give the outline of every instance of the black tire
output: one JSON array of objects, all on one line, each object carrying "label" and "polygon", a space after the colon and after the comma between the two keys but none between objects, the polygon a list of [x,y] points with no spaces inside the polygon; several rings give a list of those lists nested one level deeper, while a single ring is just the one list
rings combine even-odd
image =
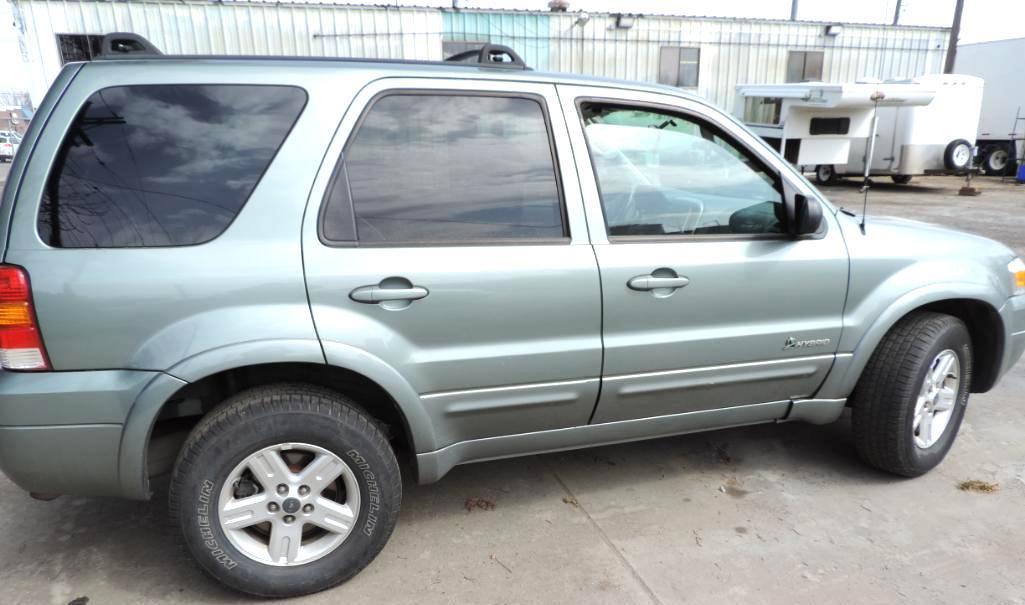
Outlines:
[{"label": "black tire", "polygon": [[[352,578],[375,558],[390,537],[400,509],[402,488],[399,468],[392,450],[377,423],[342,395],[330,390],[308,385],[284,384],[256,388],[236,395],[202,420],[185,442],[174,469],[170,489],[170,515],[184,547],[205,573],[234,590],[263,597],[291,597],[322,591]],[[226,536],[219,521],[218,496],[231,471],[250,455],[266,447],[283,443],[304,443],[323,448],[343,460],[354,473],[361,503],[351,531],[336,549],[311,562],[293,566],[277,566],[255,560],[237,549]]]},{"label": "black tire", "polygon": [[912,179],[912,175],[892,175],[891,179],[894,183],[903,185],[910,183]]},{"label": "black tire", "polygon": [[816,183],[820,185],[831,185],[836,183],[837,179],[837,174],[833,165],[816,165],[815,175]]},{"label": "black tire", "polygon": [[[967,404],[972,372],[972,352],[970,335],[964,324],[954,316],[931,312],[915,312],[900,320],[883,339],[870,359],[851,397],[854,442],[861,458],[874,467],[900,476],[913,477],[926,473],[941,462],[953,444]],[[949,349],[955,352],[959,361],[961,379],[949,422],[939,439],[928,448],[920,448],[914,441],[914,412],[918,396],[932,361],[942,352]]]},{"label": "black tire", "polygon": [[982,154],[981,166],[987,175],[996,176],[1002,176],[1007,175],[1013,172],[1014,160],[1012,151],[1007,145],[999,144],[994,144],[983,149]]},{"label": "black tire", "polygon": [[[953,171],[963,171],[968,169],[971,164],[971,151],[972,145],[969,141],[962,139],[957,139],[949,143],[946,148],[944,154],[944,164],[947,169]],[[964,149],[967,149],[967,154],[962,153]]]}]

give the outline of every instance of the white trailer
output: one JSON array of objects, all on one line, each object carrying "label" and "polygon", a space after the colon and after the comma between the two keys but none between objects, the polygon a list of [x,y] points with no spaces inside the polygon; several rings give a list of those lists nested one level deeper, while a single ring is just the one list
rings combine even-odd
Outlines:
[{"label": "white trailer", "polygon": [[1014,173],[1016,164],[1025,154],[1025,72],[1021,64],[1025,57],[1025,38],[962,45],[958,47],[955,64],[957,72],[985,78],[986,84],[976,142],[979,148],[979,164],[987,174],[1004,175]]},{"label": "white trailer", "polygon": [[818,183],[829,183],[839,176],[863,174],[873,114],[878,118],[870,174],[891,176],[897,183],[907,183],[913,175],[964,171],[970,166],[972,144],[981,109],[983,80],[971,76],[951,75],[931,75],[903,81],[869,82],[834,84],[820,82],[768,85],[745,85],[738,87],[736,115],[757,133],[779,149],[789,161],[799,166],[814,168]]}]

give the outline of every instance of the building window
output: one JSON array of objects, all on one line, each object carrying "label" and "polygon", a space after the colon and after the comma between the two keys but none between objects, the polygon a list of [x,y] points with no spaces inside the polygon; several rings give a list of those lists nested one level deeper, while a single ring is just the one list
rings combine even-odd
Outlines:
[{"label": "building window", "polygon": [[788,57],[786,77],[786,82],[791,83],[795,82],[822,81],[823,77],[823,71],[824,53],[820,51],[790,51]]},{"label": "building window", "polygon": [[82,34],[56,34],[57,43],[62,65],[72,62],[89,61],[101,52],[102,35]]},{"label": "building window", "polygon": [[694,88],[698,87],[700,50],[696,48],[678,47],[662,47],[660,53],[659,74],[657,82],[686,88]]},{"label": "building window", "polygon": [[479,50],[489,42],[485,41],[464,41],[444,40],[442,43],[442,58],[446,60],[455,55],[472,50]]}]

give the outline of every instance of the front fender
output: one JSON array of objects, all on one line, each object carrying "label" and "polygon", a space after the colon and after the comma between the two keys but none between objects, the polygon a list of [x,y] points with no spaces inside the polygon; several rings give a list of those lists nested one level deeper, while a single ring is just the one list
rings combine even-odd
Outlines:
[{"label": "front fender", "polygon": [[[889,304],[883,304],[877,312],[860,317],[849,326],[845,323],[840,353],[850,349],[851,354],[847,362],[837,364],[820,389],[816,397],[829,399],[849,397],[869,360],[883,338],[898,321],[912,311],[929,304],[952,299],[971,300],[984,303],[996,310],[1002,306],[1001,293],[985,284],[974,282],[945,282],[921,286],[905,293]],[[847,348],[842,347],[844,343],[850,343]]]}]

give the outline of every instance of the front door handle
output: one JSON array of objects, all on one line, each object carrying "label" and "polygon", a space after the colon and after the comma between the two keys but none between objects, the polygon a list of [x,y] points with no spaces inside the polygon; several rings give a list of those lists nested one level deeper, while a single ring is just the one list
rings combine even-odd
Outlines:
[{"label": "front door handle", "polygon": [[660,289],[676,289],[684,287],[689,284],[689,279],[681,276],[669,277],[664,277],[653,275],[643,275],[632,278],[628,282],[628,288],[639,291],[648,291]]},{"label": "front door handle", "polygon": [[646,275],[636,276],[627,281],[627,286],[633,290],[650,292],[653,297],[659,299],[669,298],[680,288],[687,286],[690,280],[686,277],[680,275],[673,269],[666,267],[661,267]]},{"label": "front door handle", "polygon": [[422,299],[428,296],[429,292],[426,288],[414,285],[407,279],[400,277],[389,277],[377,284],[359,287],[351,291],[349,296],[353,301],[368,304],[379,304],[385,308],[393,310],[404,308],[414,301]]},{"label": "front door handle", "polygon": [[379,286],[364,286],[353,290],[350,294],[350,298],[357,302],[372,304],[389,301],[396,301],[403,300],[410,301],[422,299],[427,296],[429,292],[426,288],[419,287],[405,288],[383,288]]}]

